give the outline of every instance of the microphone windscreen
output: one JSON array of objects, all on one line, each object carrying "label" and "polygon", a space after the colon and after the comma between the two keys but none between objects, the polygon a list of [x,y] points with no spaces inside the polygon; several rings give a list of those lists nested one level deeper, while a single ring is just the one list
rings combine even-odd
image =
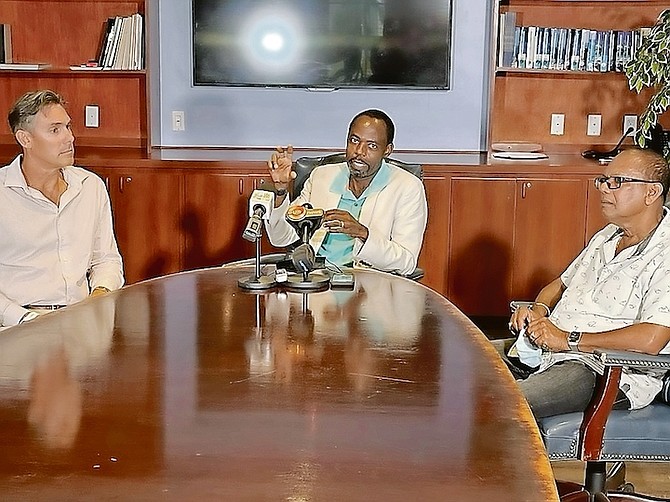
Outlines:
[{"label": "microphone windscreen", "polygon": [[308,272],[314,269],[316,260],[314,250],[309,243],[304,243],[295,248],[295,249],[292,253],[291,258],[293,265],[298,272]]}]

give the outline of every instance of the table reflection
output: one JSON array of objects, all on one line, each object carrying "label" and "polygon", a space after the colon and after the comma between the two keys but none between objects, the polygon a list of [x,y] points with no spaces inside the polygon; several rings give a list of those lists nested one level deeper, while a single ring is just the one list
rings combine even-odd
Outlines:
[{"label": "table reflection", "polygon": [[[383,401],[410,384],[415,388],[411,404],[435,405],[438,397],[440,346],[435,329],[423,330],[424,324],[432,322],[424,311],[426,290],[409,281],[389,281],[386,274],[360,274],[353,290],[331,290],[307,293],[276,290],[259,294],[233,290],[222,296],[219,304],[208,295],[199,302],[199,334],[205,333],[202,324],[221,323],[220,336],[198,340],[199,380],[198,384],[199,400],[201,406],[215,408],[225,407],[226,397],[231,391],[231,383],[239,384],[234,392],[263,393],[262,387],[271,381],[287,384],[276,392],[282,392],[285,400],[281,405],[305,403],[312,392],[321,392],[323,388],[340,389],[353,400],[369,399],[371,394],[378,394],[377,401]],[[228,325],[229,319],[235,319],[235,326]]]}]

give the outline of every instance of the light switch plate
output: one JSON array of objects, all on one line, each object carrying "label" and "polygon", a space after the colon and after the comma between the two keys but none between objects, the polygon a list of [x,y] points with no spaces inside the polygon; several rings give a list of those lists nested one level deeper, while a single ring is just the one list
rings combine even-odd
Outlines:
[{"label": "light switch plate", "polygon": [[599,114],[589,114],[587,121],[587,136],[600,136],[601,130],[602,116]]},{"label": "light switch plate", "polygon": [[95,128],[99,127],[99,107],[96,105],[86,105],[85,110],[85,127]]},{"label": "light switch plate", "polygon": [[564,114],[552,114],[551,118],[550,135],[564,135]]}]

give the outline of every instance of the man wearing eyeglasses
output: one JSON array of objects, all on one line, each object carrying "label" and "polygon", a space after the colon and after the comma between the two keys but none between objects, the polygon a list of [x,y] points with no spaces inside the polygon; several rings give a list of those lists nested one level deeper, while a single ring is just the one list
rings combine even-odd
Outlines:
[{"label": "man wearing eyeglasses", "polygon": [[[518,382],[536,418],[584,410],[591,398],[597,373],[603,369],[592,353],[595,349],[631,350],[653,354],[670,352],[670,218],[663,204],[670,184],[670,171],[664,157],[651,150],[632,149],[621,152],[594,181],[599,192],[603,214],[609,223],[593,237],[587,246],[561,276],[543,288],[533,303],[515,310],[510,321],[510,329],[523,333],[516,343],[519,348],[525,344],[540,349],[530,375]],[[648,405],[660,390],[662,373],[624,371],[615,407],[635,409]]]}]

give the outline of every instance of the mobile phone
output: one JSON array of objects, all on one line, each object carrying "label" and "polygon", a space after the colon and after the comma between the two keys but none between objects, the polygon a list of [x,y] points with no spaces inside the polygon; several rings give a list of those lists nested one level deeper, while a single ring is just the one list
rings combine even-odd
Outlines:
[{"label": "mobile phone", "polygon": [[336,273],[332,275],[330,282],[332,288],[353,288],[355,282],[353,274],[343,273]]}]

